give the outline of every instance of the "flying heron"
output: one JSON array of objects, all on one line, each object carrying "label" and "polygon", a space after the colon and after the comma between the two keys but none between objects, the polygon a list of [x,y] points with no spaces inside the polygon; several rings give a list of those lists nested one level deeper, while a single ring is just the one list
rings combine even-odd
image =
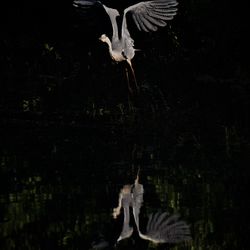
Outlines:
[{"label": "flying heron", "polygon": [[[158,27],[162,27],[166,26],[167,22],[173,19],[177,12],[177,6],[178,4],[176,0],[159,0],[143,1],[130,6],[123,10],[123,14],[120,34],[116,18],[120,15],[117,9],[115,9],[108,7],[99,1],[95,0],[74,0],[73,5],[83,10],[95,6],[102,6],[108,15],[110,19],[112,27],[113,33],[111,41],[107,34],[102,34],[99,39],[103,42],[108,43],[109,53],[112,59],[117,62],[126,61],[129,65],[134,78],[135,83],[137,90],[139,89],[137,84],[133,67],[131,61],[135,54],[134,41],[130,34],[127,24],[127,18],[128,14],[130,14],[137,28],[141,31],[149,32],[152,31],[156,31]],[[131,89],[128,81],[128,86],[131,92],[133,90]],[[128,73],[126,78],[128,79]]]},{"label": "flying heron", "polygon": [[143,194],[144,192],[143,185],[139,183],[139,179],[138,175],[133,185],[126,185],[122,188],[119,196],[119,200],[118,207],[113,209],[113,217],[116,218],[120,213],[122,206],[123,210],[124,218],[122,231],[117,241],[122,240],[131,236],[133,232],[133,228],[129,225],[130,219],[129,208],[132,207],[134,219],[137,229],[139,235],[142,239],[150,241],[157,244],[160,243],[178,243],[191,240],[190,231],[189,227],[185,221],[179,220],[179,214],[170,215],[166,212],[153,214],[150,215],[147,225],[146,233],[145,234],[140,231],[139,223],[139,219],[140,209],[142,205],[143,201]]}]

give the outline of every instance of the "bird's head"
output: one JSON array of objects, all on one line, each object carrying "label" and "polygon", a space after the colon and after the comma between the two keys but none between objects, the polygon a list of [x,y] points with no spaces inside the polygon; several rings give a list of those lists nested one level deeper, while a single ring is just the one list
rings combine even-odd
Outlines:
[{"label": "bird's head", "polygon": [[102,34],[99,38],[100,41],[105,42],[106,42],[106,44],[109,39],[106,34]]}]

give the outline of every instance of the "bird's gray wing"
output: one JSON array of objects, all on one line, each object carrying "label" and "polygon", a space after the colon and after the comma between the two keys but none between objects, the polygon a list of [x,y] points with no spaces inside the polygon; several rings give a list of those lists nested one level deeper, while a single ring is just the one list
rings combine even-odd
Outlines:
[{"label": "bird's gray wing", "polygon": [[95,0],[74,0],[73,2],[73,6],[77,7],[81,11],[86,13],[91,8],[95,6],[96,7],[101,7],[105,10],[108,15],[109,16],[112,27],[113,34],[112,37],[112,41],[114,42],[118,40],[118,30],[117,26],[116,17],[119,16],[119,12],[116,9],[110,8],[106,6],[99,1]]},{"label": "bird's gray wing", "polygon": [[109,16],[111,23],[113,32],[112,37],[112,43],[114,43],[119,40],[118,29],[116,19],[117,16],[119,16],[119,12],[115,9],[111,8],[108,7],[103,4],[102,4],[106,12]]},{"label": "bird's gray wing", "polygon": [[152,241],[155,243],[179,243],[185,241],[191,240],[191,235],[189,226],[187,225],[185,221],[179,220],[180,215],[176,214],[169,216],[168,213],[157,213],[153,215],[151,213],[147,226],[147,230],[146,234],[140,235],[145,239]]},{"label": "bird's gray wing", "polygon": [[151,0],[153,1],[140,2],[134,5],[130,6],[124,10],[124,18],[126,18],[126,14],[129,13],[131,14],[134,21],[137,27],[140,31],[142,30],[147,32],[151,31],[155,31],[157,30],[159,26],[165,26],[169,20],[173,19],[177,12],[177,8],[178,2],[175,0]]},{"label": "bird's gray wing", "polygon": [[[82,24],[84,24],[84,28],[91,28],[91,32],[96,32],[99,36],[102,29],[102,27],[106,24],[108,27],[110,21],[108,16],[104,9],[102,3],[96,0],[73,0],[72,6],[73,4],[74,9],[76,14],[77,22],[76,26],[78,26]],[[100,23],[100,19],[101,21],[101,26]]]},{"label": "bird's gray wing", "polygon": [[85,9],[87,9],[95,5],[102,4],[99,1],[95,0],[74,0],[73,2],[73,6],[76,7],[80,8],[84,10]]}]

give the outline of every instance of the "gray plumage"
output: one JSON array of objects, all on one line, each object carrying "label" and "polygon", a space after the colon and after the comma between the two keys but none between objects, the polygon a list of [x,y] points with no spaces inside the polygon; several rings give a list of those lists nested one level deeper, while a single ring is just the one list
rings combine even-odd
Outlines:
[{"label": "gray plumage", "polygon": [[165,212],[161,213],[151,214],[148,221],[146,234],[141,236],[143,238],[147,240],[149,240],[155,243],[178,243],[183,241],[187,241],[191,240],[190,231],[189,227],[186,223],[186,222],[179,220],[179,216],[178,214],[170,215]]},{"label": "gray plumage", "polygon": [[191,240],[190,229],[186,222],[178,219],[181,217],[177,214],[170,215],[166,212],[153,214],[150,215],[147,225],[146,234],[142,233],[139,226],[139,217],[140,211],[143,201],[143,194],[144,192],[143,185],[139,183],[138,174],[134,184],[135,185],[125,185],[121,190],[119,197],[119,202],[118,207],[114,209],[113,215],[115,219],[120,213],[121,208],[123,208],[124,214],[124,218],[122,231],[117,241],[122,240],[131,236],[133,232],[133,228],[129,224],[130,221],[129,216],[129,207],[132,207],[133,211],[133,214],[138,233],[141,238],[145,240],[148,240],[157,244],[160,243],[178,243]]},{"label": "gray plumage", "polygon": [[102,6],[108,15],[110,19],[112,27],[113,33],[111,41],[104,33],[100,38],[100,40],[107,43],[109,47],[109,52],[112,59],[118,62],[126,60],[129,64],[133,72],[133,69],[131,63],[131,59],[134,57],[136,49],[134,47],[134,41],[131,36],[127,26],[127,14],[130,13],[132,17],[137,28],[141,31],[149,32],[150,31],[156,31],[160,27],[166,26],[167,22],[172,19],[176,15],[177,11],[177,6],[178,4],[176,0],[156,0],[141,2],[135,4],[130,6],[124,10],[123,14],[121,32],[121,37],[119,37],[118,28],[116,17],[120,15],[118,10],[108,7],[103,4],[99,1],[93,0],[75,0],[73,4],[74,6],[85,10],[92,7],[96,5]]}]

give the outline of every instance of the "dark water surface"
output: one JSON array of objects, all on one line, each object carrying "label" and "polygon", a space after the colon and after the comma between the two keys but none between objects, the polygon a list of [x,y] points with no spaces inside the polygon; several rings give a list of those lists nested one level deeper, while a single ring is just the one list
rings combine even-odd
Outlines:
[{"label": "dark water surface", "polygon": [[[98,40],[101,34],[109,34],[111,27],[107,16],[96,23],[98,15],[78,16],[70,0],[44,1],[6,1],[1,9],[0,50],[1,71],[0,76],[0,250],[44,250],[133,249],[145,249],[234,250],[250,249],[247,243],[250,230],[248,201],[250,173],[250,76],[248,51],[250,42],[246,34],[249,24],[247,8],[232,1],[179,1],[178,13],[171,23],[153,34],[134,31],[135,46],[139,50],[132,62],[141,91],[134,101],[136,109],[128,113],[128,85],[124,65],[111,62],[107,47]],[[132,237],[114,245],[122,229],[122,215],[116,220],[112,218],[112,209],[117,206],[119,192],[123,185],[133,183],[140,166],[140,180],[145,190],[143,206],[140,215],[140,226],[144,229],[150,213],[158,211],[179,212],[181,216],[190,226],[193,240],[189,243],[171,246],[165,244],[156,246],[139,238],[135,231]],[[135,1],[106,0],[107,6],[120,8]]]},{"label": "dark water surface", "polygon": [[112,217],[112,209],[117,206],[119,191],[124,184],[133,183],[138,167],[141,167],[140,180],[145,189],[144,204],[141,213],[142,227],[146,222],[149,214],[158,211],[180,212],[181,218],[190,223],[193,241],[189,243],[176,246],[161,245],[157,246],[139,239],[135,232],[130,238],[121,242],[116,249],[178,249],[246,249],[244,240],[246,232],[246,226],[243,197],[247,179],[239,169],[243,161],[241,152],[226,143],[214,145],[209,149],[209,143],[203,144],[196,137],[178,137],[175,143],[162,135],[164,131],[144,130],[138,127],[128,131],[125,125],[112,125],[100,126],[96,124],[86,127],[79,125],[56,122],[38,126],[35,122],[21,126],[7,124],[1,131],[0,172],[0,223],[1,249],[90,249],[93,242],[101,242],[101,238],[110,243],[107,249],[113,249],[114,244],[122,229],[122,216],[115,221]]}]

